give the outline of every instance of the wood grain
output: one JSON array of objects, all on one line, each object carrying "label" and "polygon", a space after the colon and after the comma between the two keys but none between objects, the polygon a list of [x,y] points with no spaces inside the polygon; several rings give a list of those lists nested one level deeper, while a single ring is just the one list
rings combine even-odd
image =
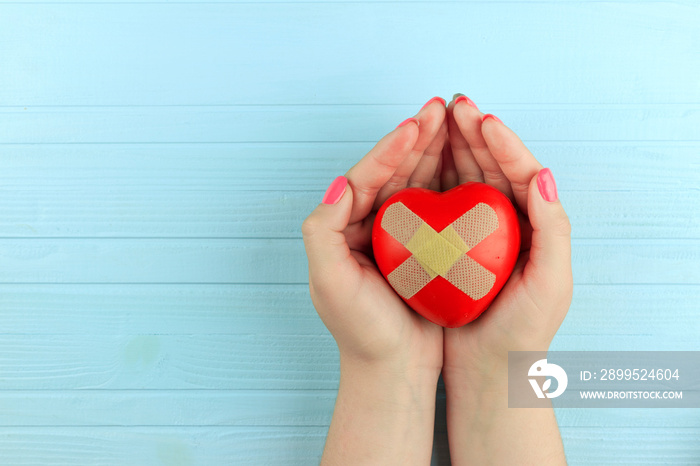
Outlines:
[{"label": "wood grain", "polygon": [[[182,465],[207,464],[226,464],[243,465],[256,464],[301,465],[318,463],[327,431],[327,427],[145,427],[111,427],[27,428],[20,427],[0,428],[0,455],[13,465],[24,466],[32,465],[119,464],[148,465],[159,464]],[[693,464],[700,453],[700,445],[695,441],[700,434],[700,428],[665,428],[641,427],[636,429],[618,428],[582,428],[562,427],[562,432],[569,464],[601,465],[630,464],[650,465],[667,463],[680,464]],[[446,463],[436,462],[435,455],[444,461],[446,454],[446,443],[440,443],[434,457],[434,465]]]},{"label": "wood grain", "polygon": [[656,2],[430,3],[248,3],[169,4],[134,3],[126,4],[3,4],[0,25],[3,42],[12,46],[4,52],[3,63],[13,73],[0,89],[0,101],[7,105],[223,105],[227,104],[272,105],[322,103],[362,104],[424,102],[435,94],[469,93],[476,103],[674,104],[697,103],[696,50],[692,36],[698,17],[696,5],[688,2]]},{"label": "wood grain", "polygon": [[[128,196],[135,190],[147,190],[158,200],[159,191],[176,192],[183,196],[212,191],[210,202],[226,201],[230,191],[283,191],[294,197],[297,191],[323,191],[336,175],[344,173],[369,151],[380,137],[379,132],[373,142],[192,144],[16,144],[0,145],[0,160],[4,168],[0,173],[0,187],[3,193],[18,190],[43,193],[45,202],[57,191],[86,191],[87,195],[104,196],[106,192]],[[611,192],[615,191],[692,193],[700,176],[700,143],[684,142],[635,142],[555,141],[551,142],[529,142],[528,146],[542,164],[551,167],[561,191]],[[9,205],[0,196],[1,206]],[[682,119],[677,119],[676,124],[684,125]],[[148,198],[137,201],[147,204]]]},{"label": "wood grain", "polygon": [[[251,104],[200,106],[181,105],[171,106],[146,105],[130,106],[51,106],[33,105],[0,107],[0,144],[116,144],[193,143],[214,144],[233,143],[257,145],[276,143],[283,148],[292,143],[330,143],[334,145],[349,143],[375,143],[407,117],[417,114],[423,103],[419,100],[389,104],[382,98],[382,104],[355,105],[339,104],[335,101],[313,104],[308,103],[267,105]],[[579,104],[558,105],[537,102],[529,104],[506,104],[484,101],[479,103],[483,112],[495,113],[526,142],[565,142],[568,148],[572,143],[591,142],[607,150],[621,143],[669,143],[673,145],[685,141],[699,142],[696,128],[700,123],[700,107],[695,104],[603,104],[595,106]],[[278,149],[274,152],[276,160],[287,159],[287,163],[298,161]],[[207,148],[198,147],[187,154],[191,164],[199,159],[198,152]],[[575,143],[571,151],[560,152],[559,156],[580,154]],[[321,154],[328,158],[328,146],[323,145]],[[154,163],[149,158],[138,163]],[[312,168],[297,164],[297,168]],[[10,149],[0,146],[4,152]]]}]

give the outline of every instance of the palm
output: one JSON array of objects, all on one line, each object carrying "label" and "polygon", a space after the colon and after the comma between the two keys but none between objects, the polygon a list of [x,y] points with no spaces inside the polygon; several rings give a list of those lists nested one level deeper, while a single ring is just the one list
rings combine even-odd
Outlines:
[{"label": "palm", "polygon": [[435,367],[440,367],[442,363],[443,335],[441,327],[423,318],[413,311],[394,291],[371,260],[365,254],[358,252],[352,252],[361,268],[360,285],[353,308],[366,314],[367,320],[371,323],[367,328],[372,330],[363,336],[370,341],[386,341],[385,353],[398,350],[413,352],[417,355],[421,355],[426,363]]},{"label": "palm", "polygon": [[445,329],[445,359],[449,365],[466,357],[482,360],[516,350],[531,350],[538,349],[527,345],[533,334],[543,327],[539,321],[541,316],[528,292],[523,269],[530,251],[522,251],[513,273],[499,294],[486,311],[478,319],[463,327],[452,329]]}]

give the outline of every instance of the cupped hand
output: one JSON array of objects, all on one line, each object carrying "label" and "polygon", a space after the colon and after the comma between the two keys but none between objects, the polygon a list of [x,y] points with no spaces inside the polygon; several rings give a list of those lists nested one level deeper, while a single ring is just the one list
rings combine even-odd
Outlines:
[{"label": "cupped hand", "polygon": [[392,194],[406,187],[420,187],[440,190],[441,156],[447,136],[447,128],[445,102],[441,99],[433,99],[415,115],[385,136],[350,170],[332,184],[322,202],[303,222],[302,231],[309,264],[309,284],[312,301],[320,317],[335,339],[339,348],[342,368],[344,360],[381,365],[391,371],[431,374],[436,381],[443,364],[443,330],[410,309],[388,284],[374,263],[371,250],[371,230],[377,210]]},{"label": "cupped hand", "polygon": [[511,199],[519,213],[521,221],[522,242],[520,255],[511,276],[502,290],[486,311],[477,319],[464,327],[444,330],[444,363],[443,374],[445,380],[459,378],[473,380],[502,374],[507,362],[508,351],[546,351],[568,310],[572,296],[573,283],[571,265],[570,222],[557,196],[556,186],[550,170],[544,169],[514,132],[497,118],[482,114],[473,102],[465,97],[458,97],[448,104],[449,143],[445,146],[441,173],[442,189],[447,190],[459,184],[472,181],[484,182],[498,189]]}]

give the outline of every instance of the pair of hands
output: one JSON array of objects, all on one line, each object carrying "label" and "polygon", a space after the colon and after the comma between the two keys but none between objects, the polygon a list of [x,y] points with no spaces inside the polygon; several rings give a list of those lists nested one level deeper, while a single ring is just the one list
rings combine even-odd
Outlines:
[{"label": "pair of hands", "polygon": [[[508,350],[546,350],[565,316],[572,298],[572,282],[569,220],[557,196],[555,184],[550,171],[543,168],[514,132],[492,115],[485,115],[466,97],[457,94],[448,105],[439,97],[432,99],[411,119],[407,120],[380,140],[375,147],[330,188],[324,201],[303,221],[302,232],[309,262],[309,281],[311,298],[321,318],[337,342],[342,360],[377,366],[417,378],[437,378],[442,370],[448,391],[451,380],[484,383],[505,372]],[[411,310],[388,284],[372,260],[371,231],[376,211],[391,195],[404,188],[418,187],[444,191],[469,181],[484,182],[500,190],[514,203],[521,219],[522,242],[520,255],[510,279],[490,306],[478,319],[460,328],[444,329]]]}]

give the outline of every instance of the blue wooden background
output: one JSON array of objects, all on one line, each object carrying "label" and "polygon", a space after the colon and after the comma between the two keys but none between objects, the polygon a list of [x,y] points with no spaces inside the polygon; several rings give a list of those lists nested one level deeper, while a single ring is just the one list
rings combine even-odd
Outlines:
[{"label": "blue wooden background", "polygon": [[[339,375],[336,346],[310,304],[300,225],[332,179],[352,166],[375,142],[432,97],[464,93],[519,133],[543,164],[552,168],[573,224],[574,300],[552,350],[700,350],[700,157],[699,2],[484,1],[480,2],[160,2],[84,1],[0,2],[0,465],[308,465],[319,461],[333,407]],[[613,410],[561,410],[557,412],[570,464],[700,464],[700,410]],[[444,423],[444,393],[438,395],[434,465],[449,465]]]}]

